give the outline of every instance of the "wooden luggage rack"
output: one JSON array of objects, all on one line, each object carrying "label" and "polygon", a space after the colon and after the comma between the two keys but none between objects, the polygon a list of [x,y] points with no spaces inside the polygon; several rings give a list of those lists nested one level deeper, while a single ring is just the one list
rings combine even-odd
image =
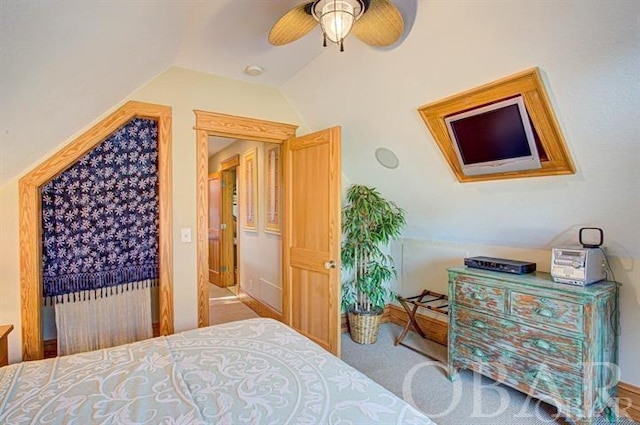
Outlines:
[{"label": "wooden luggage rack", "polygon": [[424,290],[418,295],[406,298],[396,294],[397,299],[408,314],[408,320],[402,332],[393,345],[402,345],[426,355],[427,354],[406,345],[402,341],[412,327],[422,338],[427,338],[424,332],[420,327],[416,319],[416,314],[419,308],[425,308],[434,312],[448,316],[449,310],[448,296],[427,290]]}]

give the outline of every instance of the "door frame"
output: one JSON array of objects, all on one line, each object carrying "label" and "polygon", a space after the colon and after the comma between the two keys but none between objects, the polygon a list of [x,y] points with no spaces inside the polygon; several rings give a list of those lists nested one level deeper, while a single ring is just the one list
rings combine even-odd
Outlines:
[{"label": "door frame", "polygon": [[[197,259],[198,327],[209,326],[208,271],[208,136],[213,136],[281,144],[295,136],[298,126],[282,123],[199,110],[194,110],[195,117],[196,145],[197,194],[196,198],[197,230]],[[283,292],[287,291],[285,287],[286,282],[283,281]],[[283,302],[283,314],[287,308]],[[282,248],[284,253],[285,247],[283,243]]]},{"label": "door frame", "polygon": [[40,359],[44,358],[42,318],[41,191],[41,187],[73,164],[118,129],[135,117],[152,119],[158,121],[158,142],[159,242],[159,297],[160,331],[161,335],[173,334],[174,328],[173,293],[172,186],[171,150],[172,138],[172,107],[134,101],[129,101],[48,158],[19,180],[20,234],[20,278],[21,282],[22,350],[23,361]]}]

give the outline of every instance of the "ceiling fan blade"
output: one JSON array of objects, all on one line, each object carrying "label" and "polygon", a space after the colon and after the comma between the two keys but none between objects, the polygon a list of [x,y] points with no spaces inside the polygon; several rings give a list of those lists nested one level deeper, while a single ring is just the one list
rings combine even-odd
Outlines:
[{"label": "ceiling fan blade", "polygon": [[370,45],[379,47],[388,46],[396,42],[404,32],[404,24],[402,16],[396,6],[389,0],[371,0],[370,6],[364,14],[354,25],[351,31],[354,35],[362,41]]},{"label": "ceiling fan blade", "polygon": [[314,18],[305,11],[306,4],[301,4],[288,12],[275,23],[270,32],[268,39],[271,44],[277,46],[283,45],[294,41],[302,37],[315,28],[318,23]]}]

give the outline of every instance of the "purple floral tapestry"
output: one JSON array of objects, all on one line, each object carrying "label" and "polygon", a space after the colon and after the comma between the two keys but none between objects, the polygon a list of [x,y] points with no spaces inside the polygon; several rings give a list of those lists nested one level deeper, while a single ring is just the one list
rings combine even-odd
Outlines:
[{"label": "purple floral tapestry", "polygon": [[73,301],[78,297],[102,296],[128,289],[130,285],[154,283],[158,275],[158,230],[157,121],[136,118],[117,131],[64,172],[42,187],[43,297],[58,302]]}]

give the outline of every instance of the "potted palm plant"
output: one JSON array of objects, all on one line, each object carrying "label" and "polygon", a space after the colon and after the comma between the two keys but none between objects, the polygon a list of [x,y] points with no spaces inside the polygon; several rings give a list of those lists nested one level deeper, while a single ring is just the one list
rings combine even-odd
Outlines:
[{"label": "potted palm plant", "polygon": [[390,291],[386,285],[395,275],[394,259],[383,250],[391,240],[399,238],[402,228],[406,224],[405,211],[381,196],[376,189],[361,185],[351,185],[347,191],[347,202],[342,211],[342,264],[347,276],[342,283],[342,305],[348,316],[351,337],[356,342],[363,344],[375,343],[382,313]]}]

